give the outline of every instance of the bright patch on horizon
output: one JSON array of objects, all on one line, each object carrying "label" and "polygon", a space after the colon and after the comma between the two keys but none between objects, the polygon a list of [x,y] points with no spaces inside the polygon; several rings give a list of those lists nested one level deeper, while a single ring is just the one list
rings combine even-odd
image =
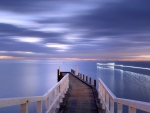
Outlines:
[{"label": "bright patch on horizon", "polygon": [[0,56],[0,59],[24,59],[26,57],[21,57],[9,56]]},{"label": "bright patch on horizon", "polygon": [[43,41],[43,39],[42,38],[30,37],[15,37],[17,38],[12,38],[15,39],[17,41],[21,42],[34,43],[38,43]]},{"label": "bright patch on horizon", "polygon": [[53,43],[47,43],[46,45],[47,47],[56,48],[63,50],[69,49],[70,47],[70,45],[65,44]]},{"label": "bright patch on horizon", "polygon": [[150,55],[141,55],[137,57],[146,58],[150,58]]}]

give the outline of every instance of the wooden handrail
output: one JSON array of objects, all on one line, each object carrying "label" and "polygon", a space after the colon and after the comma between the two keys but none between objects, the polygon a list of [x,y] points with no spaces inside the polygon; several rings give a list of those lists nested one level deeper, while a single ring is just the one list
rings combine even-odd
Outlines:
[{"label": "wooden handrail", "polygon": [[[47,106],[46,109],[47,107],[46,113],[48,113],[51,109],[52,107],[53,109],[55,102],[56,104],[62,101],[62,97],[64,97],[64,95],[69,87],[69,74],[65,74],[67,75],[64,77],[55,85],[48,91],[42,96],[37,96],[27,97],[11,98],[6,98],[0,99],[0,107],[5,107],[9,106],[20,105],[20,109],[21,109],[20,111],[21,113],[25,111],[29,111],[28,110],[26,106],[28,106],[28,103],[33,102],[37,102],[37,113],[42,113],[42,105],[41,105],[43,100],[46,101]],[[54,99],[52,103],[50,105],[49,103],[49,99],[52,94],[54,94]],[[60,91],[60,87],[62,88]],[[56,108],[58,106],[57,104]]]},{"label": "wooden handrail", "polygon": [[[114,102],[112,103],[116,102],[120,105],[117,106],[122,105],[120,106],[124,105],[129,106],[129,109],[130,109],[134,109],[132,110],[131,111],[135,111],[134,112],[136,113],[136,108],[137,109],[142,110],[148,112],[150,112],[150,103],[146,102],[139,101],[128,99],[121,98],[117,98],[109,89],[100,78],[98,78],[99,82],[99,86],[98,90],[99,94],[99,98],[103,101],[101,101],[104,107],[103,106],[104,110],[106,107],[106,111],[110,113],[114,113],[114,111],[109,110],[109,106],[111,106],[109,102],[107,104],[106,100],[107,100],[105,95],[107,94],[108,95],[108,99],[110,99],[110,101]],[[129,111],[130,113],[130,111],[130,110]]]}]

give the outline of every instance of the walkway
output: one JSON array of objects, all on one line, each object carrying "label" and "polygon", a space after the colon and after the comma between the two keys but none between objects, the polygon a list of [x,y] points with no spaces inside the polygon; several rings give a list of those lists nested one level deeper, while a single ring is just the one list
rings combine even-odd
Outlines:
[{"label": "walkway", "polygon": [[91,88],[91,87],[82,82],[77,78],[72,75],[69,75],[69,82],[72,87],[69,98],[66,105],[63,113],[98,113],[98,111],[95,101],[92,89]]}]

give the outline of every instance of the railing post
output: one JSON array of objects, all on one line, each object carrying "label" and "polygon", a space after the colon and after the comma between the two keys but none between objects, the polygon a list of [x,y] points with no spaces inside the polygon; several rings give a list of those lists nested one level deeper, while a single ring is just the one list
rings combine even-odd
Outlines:
[{"label": "railing post", "polygon": [[122,104],[121,103],[117,103],[117,113],[122,113]]},{"label": "railing post", "polygon": [[62,82],[59,86],[60,99],[60,102],[62,102],[63,95],[62,92]]},{"label": "railing post", "polygon": [[136,108],[130,106],[129,109],[129,113],[136,113]]},{"label": "railing post", "polygon": [[42,113],[42,101],[37,101],[36,106],[36,113]]},{"label": "railing post", "polygon": [[88,76],[86,76],[86,82],[88,82]]},{"label": "railing post", "polygon": [[[59,85],[55,90],[55,96],[56,94],[55,98],[57,98],[59,94]],[[56,102],[56,108],[59,108],[60,96]]]},{"label": "railing post", "polygon": [[50,101],[49,96],[45,101],[45,109],[47,110],[50,105]]},{"label": "railing post", "polygon": [[28,113],[28,103],[23,103],[25,104],[21,104],[20,107],[20,113]]},{"label": "railing post", "polygon": [[84,80],[84,74],[83,76],[83,82]]},{"label": "railing post", "polygon": [[100,97],[101,98],[100,96],[101,94],[101,86],[99,81],[98,86],[99,84],[98,90],[99,88],[99,95],[98,96],[101,101]]},{"label": "railing post", "polygon": [[69,75],[67,78],[67,90],[69,87]]},{"label": "railing post", "polygon": [[96,80],[94,80],[94,85],[96,88]]},{"label": "railing post", "polygon": [[76,77],[78,74],[78,65],[76,68]]},{"label": "railing post", "polygon": [[91,82],[92,80],[90,76],[89,81],[90,86],[92,83]]},{"label": "railing post", "polygon": [[69,86],[68,85],[68,80],[65,80],[65,93],[66,93]]},{"label": "railing post", "polygon": [[[55,99],[55,91],[53,91],[52,94],[51,98],[51,102],[52,104]],[[53,113],[55,109],[55,105],[54,103],[53,107],[52,107],[50,112],[52,112]]]},{"label": "railing post", "polygon": [[59,77],[60,75],[60,65],[59,67]]},{"label": "railing post", "polygon": [[[105,90],[106,89],[102,88],[102,100],[103,98],[102,105],[102,109],[105,109],[105,102],[104,104],[105,100]],[[104,101],[104,102],[103,103],[103,101]]]},{"label": "railing post", "polygon": [[109,96],[107,92],[106,94],[106,105],[109,110]]},{"label": "railing post", "polygon": [[102,86],[100,82],[99,83],[100,94],[102,95]]},{"label": "railing post", "polygon": [[110,99],[110,113],[114,113],[114,103],[113,99]]},{"label": "railing post", "polygon": [[61,86],[62,90],[61,88],[62,92],[62,98],[66,97],[65,96],[65,88],[64,90],[65,86],[64,82],[62,82],[62,88]]}]

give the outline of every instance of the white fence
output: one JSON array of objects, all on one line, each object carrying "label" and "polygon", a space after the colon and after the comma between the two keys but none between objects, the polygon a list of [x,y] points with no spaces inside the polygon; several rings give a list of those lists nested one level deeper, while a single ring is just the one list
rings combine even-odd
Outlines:
[{"label": "white fence", "polygon": [[117,104],[117,113],[122,113],[123,111],[123,105],[125,105],[129,107],[128,112],[129,113],[136,113],[136,111],[137,109],[145,111],[150,113],[150,103],[138,101],[128,99],[118,98],[115,96],[103,82],[99,77],[98,81],[99,89],[98,87],[99,98],[101,99],[102,107],[102,108],[106,110],[106,113],[114,113],[114,102],[118,103]]},{"label": "white fence", "polygon": [[0,99],[0,107],[5,107],[9,106],[20,105],[20,113],[28,113],[28,103],[32,102],[36,102],[36,113],[42,113],[42,101],[45,101],[45,113],[50,113],[50,112],[54,113],[57,107],[58,109],[59,107],[60,102],[62,102],[62,99],[64,96],[69,87],[69,76],[68,74],[64,77],[54,86],[47,92],[42,96],[25,97],[21,98],[12,98]]}]

